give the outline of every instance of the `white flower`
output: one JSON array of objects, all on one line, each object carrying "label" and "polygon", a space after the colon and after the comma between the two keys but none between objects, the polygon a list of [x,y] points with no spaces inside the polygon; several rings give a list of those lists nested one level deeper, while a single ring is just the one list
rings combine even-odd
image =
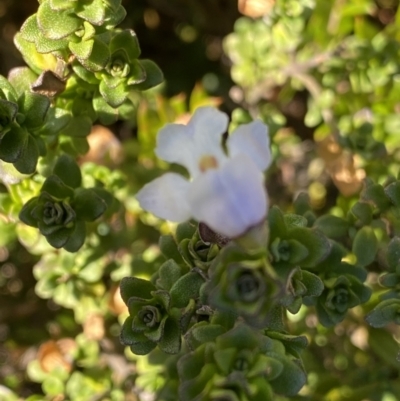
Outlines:
[{"label": "white flower", "polygon": [[227,154],[223,150],[221,143],[222,134],[227,130],[228,122],[227,115],[211,107],[197,108],[188,125],[168,124],[158,132],[156,153],[159,158],[171,163],[176,163],[185,167],[191,175],[191,182],[177,173],[167,173],[146,185],[137,195],[141,207],[164,219],[177,222],[182,222],[192,218],[205,223],[213,230],[225,236],[232,238],[238,237],[265,218],[268,206],[268,199],[264,184],[263,172],[269,167],[271,160],[267,127],[260,121],[242,125],[235,130],[229,137],[226,144]]}]

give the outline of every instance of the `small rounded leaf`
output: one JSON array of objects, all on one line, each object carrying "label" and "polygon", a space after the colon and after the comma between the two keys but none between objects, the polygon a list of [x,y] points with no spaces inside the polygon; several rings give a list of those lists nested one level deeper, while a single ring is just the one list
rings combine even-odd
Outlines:
[{"label": "small rounded leaf", "polygon": [[199,291],[201,286],[204,282],[204,280],[199,274],[194,272],[190,272],[180,278],[172,287],[170,291],[171,296],[172,300],[173,306],[178,307],[185,307],[189,303],[190,299],[197,299],[199,296]]},{"label": "small rounded leaf", "polygon": [[93,221],[100,217],[107,209],[107,205],[103,199],[98,196],[95,192],[89,189],[78,188],[80,189],[75,190],[75,195],[74,199],[73,208],[76,213],[77,217],[86,221]]},{"label": "small rounded leaf", "polygon": [[150,60],[140,60],[140,63],[144,69],[146,73],[146,77],[145,81],[135,85],[135,89],[143,91],[154,87],[158,85],[164,81],[164,77],[162,72],[160,68],[156,64]]},{"label": "small rounded leaf", "polygon": [[365,318],[368,323],[373,327],[383,327],[390,323],[400,324],[400,299],[389,299],[382,302],[369,313]]},{"label": "small rounded leaf", "polygon": [[78,165],[74,159],[69,155],[63,153],[57,160],[55,165],[53,169],[53,173],[57,176],[68,186],[72,188],[80,187],[82,179],[81,171]]},{"label": "small rounded leaf", "polygon": [[358,264],[364,267],[370,264],[374,261],[378,248],[378,241],[376,237],[372,228],[368,226],[363,226],[357,233],[354,239],[352,247],[352,252],[356,255]]},{"label": "small rounded leaf", "polygon": [[345,219],[332,215],[325,215],[318,218],[314,223],[314,227],[318,228],[322,232],[328,237],[334,239],[339,238],[345,236],[349,227],[349,223]]},{"label": "small rounded leaf", "polygon": [[390,242],[388,246],[387,253],[387,260],[388,264],[391,269],[396,269],[396,268],[400,263],[400,237],[394,237]]}]

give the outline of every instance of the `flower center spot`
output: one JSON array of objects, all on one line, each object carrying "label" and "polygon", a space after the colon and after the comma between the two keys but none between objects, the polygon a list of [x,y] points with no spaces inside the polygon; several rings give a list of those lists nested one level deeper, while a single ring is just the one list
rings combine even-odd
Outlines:
[{"label": "flower center spot", "polygon": [[218,162],[216,158],[214,156],[210,155],[203,155],[199,161],[199,168],[201,172],[204,172],[210,169],[214,169],[218,168]]}]

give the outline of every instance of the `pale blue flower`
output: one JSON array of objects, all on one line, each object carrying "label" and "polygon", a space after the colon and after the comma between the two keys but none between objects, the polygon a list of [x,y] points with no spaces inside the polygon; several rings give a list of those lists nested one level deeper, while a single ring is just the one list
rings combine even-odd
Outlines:
[{"label": "pale blue flower", "polygon": [[137,195],[141,207],[164,219],[176,222],[182,222],[192,218],[205,223],[213,230],[227,237],[234,238],[244,234],[247,230],[263,221],[269,208],[263,173],[270,166],[271,158],[267,126],[258,120],[238,127],[229,137],[226,143],[227,153],[223,149],[221,142],[222,135],[228,128],[228,116],[212,107],[197,108],[188,125],[168,124],[158,132],[156,153],[158,157],[168,162],[180,164],[187,169],[191,177],[190,181],[176,173],[167,173],[146,185]]}]

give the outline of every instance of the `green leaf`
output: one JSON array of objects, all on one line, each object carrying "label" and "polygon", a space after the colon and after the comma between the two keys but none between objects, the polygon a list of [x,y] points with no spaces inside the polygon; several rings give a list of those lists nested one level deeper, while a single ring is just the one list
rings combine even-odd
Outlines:
[{"label": "green leaf", "polygon": [[39,148],[36,139],[31,135],[29,135],[21,154],[18,160],[14,162],[14,166],[20,173],[27,174],[31,174],[35,172],[37,163],[39,156]]},{"label": "green leaf", "polygon": [[20,108],[20,112],[25,115],[24,125],[28,128],[38,128],[42,126],[44,122],[47,112],[50,106],[50,101],[46,96],[35,93],[29,92],[25,92],[18,101]]},{"label": "green leaf", "polygon": [[400,283],[400,276],[396,273],[386,273],[379,277],[379,282],[382,286],[387,287],[393,287],[398,286],[396,285]]},{"label": "green leaf", "polygon": [[296,395],[305,384],[307,380],[307,377],[301,365],[292,360],[287,357],[280,359],[280,361],[283,365],[283,371],[276,379],[269,381],[274,391],[280,394],[288,396],[292,396]]},{"label": "green leaf", "polygon": [[176,234],[176,240],[178,244],[184,239],[190,239],[194,235],[196,231],[196,227],[193,223],[187,222],[183,223],[182,223],[177,226],[175,236]]},{"label": "green leaf", "polygon": [[312,268],[314,267],[325,258],[328,256],[330,249],[330,244],[328,240],[322,233],[315,229],[311,229],[302,227],[294,227],[288,231],[288,238],[295,239],[306,247],[309,251],[309,255],[305,259],[301,261],[301,267],[307,267]]},{"label": "green leaf", "polygon": [[203,321],[195,324],[189,331],[185,336],[185,340],[191,350],[195,349],[201,345],[208,342],[214,342],[216,338],[225,333],[227,330],[224,326],[217,324],[212,324]]},{"label": "green leaf", "polygon": [[26,67],[17,67],[10,70],[8,76],[8,80],[12,85],[19,96],[23,95],[23,93],[30,90],[30,86],[35,82],[37,78],[37,74],[34,73],[30,68]]},{"label": "green leaf", "polygon": [[273,206],[270,210],[268,214],[268,220],[270,232],[270,239],[273,240],[276,238],[282,239],[287,237],[287,231],[285,222],[284,217],[282,212],[277,206]]},{"label": "green leaf", "polygon": [[161,235],[159,239],[159,246],[162,253],[166,259],[173,259],[174,261],[179,263],[183,262],[183,260],[180,253],[179,253],[177,244],[174,239],[172,235]]},{"label": "green leaf", "polygon": [[87,137],[82,138],[76,137],[78,138],[71,138],[70,141],[71,146],[72,144],[73,153],[75,154],[82,155],[86,154],[89,150],[90,149],[89,144],[86,138]]},{"label": "green leaf", "polygon": [[50,136],[56,134],[62,130],[71,122],[72,116],[70,112],[66,110],[59,108],[55,107],[51,107],[48,111],[47,115],[47,119],[45,123],[42,127],[37,133],[44,136]]},{"label": "green leaf", "polygon": [[[127,86],[134,86],[142,83],[145,82],[146,78],[147,77],[146,72],[143,66],[139,60],[133,60],[132,62],[131,60],[129,67],[130,67],[130,71],[126,81]],[[133,89],[137,89],[135,86]]]},{"label": "green leaf", "polygon": [[13,124],[11,130],[7,132],[5,136],[1,139],[0,144],[0,158],[6,162],[10,163],[14,163],[20,158],[22,153],[27,145],[29,135],[26,129],[22,128],[15,124]]},{"label": "green leaf", "polygon": [[354,239],[352,247],[352,252],[356,255],[357,259],[357,264],[364,267],[370,264],[374,261],[378,248],[379,243],[376,237],[372,228],[368,226],[363,226],[357,233]]},{"label": "green leaf", "polygon": [[303,216],[302,216],[295,214],[290,213],[286,213],[283,217],[286,225],[288,229],[295,227],[307,227],[307,219]]},{"label": "green leaf", "polygon": [[396,268],[400,263],[400,238],[398,237],[394,237],[390,242],[387,249],[387,254],[386,256],[388,264],[391,269],[396,269]]},{"label": "green leaf", "polygon": [[85,137],[90,133],[92,126],[92,122],[90,118],[86,116],[74,116],[70,121],[68,125],[62,130],[62,134],[68,136],[82,138],[80,137]]},{"label": "green leaf", "polygon": [[81,28],[82,24],[81,20],[72,14],[69,10],[65,11],[55,12],[52,10],[48,1],[45,1],[40,4],[37,14],[37,19],[38,25],[41,31],[44,36],[50,39],[61,39],[73,33]]},{"label": "green leaf", "polygon": [[160,68],[156,64],[150,60],[140,60],[140,63],[144,69],[146,74],[146,78],[145,81],[135,85],[135,89],[142,91],[144,91],[154,87],[160,84],[164,81],[164,77],[162,72]]},{"label": "green leaf", "polygon": [[133,322],[133,317],[129,316],[123,323],[120,335],[121,342],[126,345],[132,345],[136,340],[137,342],[137,334],[134,333],[132,328]]},{"label": "green leaf", "polygon": [[192,352],[190,353],[186,353],[179,359],[177,363],[177,367],[179,375],[179,377],[183,382],[191,380],[197,377],[203,368],[204,362],[203,358],[202,353],[198,352]]},{"label": "green leaf", "polygon": [[22,208],[19,214],[19,219],[24,223],[30,226],[34,227],[38,227],[37,222],[37,221],[32,215],[32,210],[36,208],[38,201],[39,197],[35,197],[31,199],[30,199]]},{"label": "green leaf", "polygon": [[[173,259],[169,259],[164,263],[161,266],[159,270],[159,285],[165,290],[169,291],[174,284],[178,281],[181,276],[182,272],[181,267]],[[168,237],[167,235],[162,237]]]},{"label": "green leaf", "polygon": [[298,358],[300,353],[308,346],[308,341],[306,336],[300,336],[287,334],[275,331],[267,330],[265,333],[267,336],[273,339],[277,339],[284,344],[286,351],[294,356]]},{"label": "green leaf", "polygon": [[122,83],[115,87],[116,88],[111,88],[107,86],[104,80],[102,80],[99,86],[99,90],[101,94],[104,99],[110,106],[115,108],[119,106],[124,102],[130,92],[126,89],[124,84]]},{"label": "green leaf", "polygon": [[152,351],[156,346],[157,344],[149,340],[147,341],[145,341],[133,344],[130,347],[130,349],[134,354],[139,355],[146,355]]},{"label": "green leaf", "polygon": [[55,165],[53,169],[53,173],[57,176],[68,186],[72,188],[77,188],[81,186],[82,178],[81,171],[79,167],[74,158],[66,154],[62,154],[57,160]]},{"label": "green leaf", "polygon": [[72,66],[73,71],[75,72],[78,77],[89,84],[98,85],[100,81],[96,78],[94,74],[86,68],[81,65],[82,64],[74,63]]},{"label": "green leaf", "polygon": [[93,107],[96,112],[101,123],[105,125],[109,125],[113,123],[118,120],[119,113],[118,109],[111,107],[100,94],[101,93],[96,93],[93,98]]},{"label": "green leaf", "polygon": [[219,369],[226,377],[230,372],[232,364],[233,366],[234,361],[237,356],[237,350],[234,348],[225,348],[221,350],[216,350],[213,355],[215,362]]},{"label": "green leaf", "polygon": [[60,39],[55,39],[57,40],[47,38],[40,34],[36,39],[35,44],[36,50],[40,53],[50,53],[67,49],[68,45],[68,41],[66,38]]},{"label": "green leaf", "polygon": [[45,379],[42,384],[42,388],[46,395],[55,396],[63,393],[64,391],[64,385],[63,381],[59,378],[54,376],[55,375],[47,375]]},{"label": "green leaf", "polygon": [[100,40],[95,37],[93,43],[92,49],[90,55],[86,58],[78,57],[79,62],[90,72],[94,72],[101,71],[105,67],[109,60],[110,54],[108,46]]},{"label": "green leaf", "polygon": [[94,0],[85,4],[84,1],[80,6],[82,9],[82,11],[78,11],[76,14],[81,18],[89,22],[94,25],[98,25],[99,26],[103,24],[105,17],[105,12],[106,8],[105,4],[103,4],[102,0]]},{"label": "green leaf", "polygon": [[400,324],[400,299],[389,299],[383,301],[376,306],[365,318],[365,319],[371,326],[376,328],[383,327],[391,323]]},{"label": "green leaf", "polygon": [[322,294],[322,293],[324,289],[324,285],[321,279],[316,275],[310,272],[303,270],[302,273],[302,282],[307,288],[307,296],[316,297]]},{"label": "green leaf", "polygon": [[400,207],[400,182],[399,181],[395,182],[394,182],[388,186],[384,189],[385,193],[393,204],[397,207]]},{"label": "green leaf", "polygon": [[145,299],[151,299],[152,297],[151,292],[156,290],[156,288],[150,281],[134,277],[126,277],[121,280],[120,287],[121,297],[127,305],[129,298],[133,297]]},{"label": "green leaf", "polygon": [[86,237],[86,224],[82,221],[76,221],[74,228],[68,240],[63,247],[66,251],[71,252],[77,252],[83,245],[85,241]]},{"label": "green leaf", "polygon": [[125,19],[126,15],[126,11],[124,7],[120,5],[119,5],[117,9],[108,15],[107,16],[105,23],[105,27],[108,31],[109,30],[113,29],[116,25],[118,25]]},{"label": "green leaf", "polygon": [[52,54],[42,54],[37,51],[34,43],[31,43],[22,38],[21,33],[17,33],[14,38],[14,42],[17,48],[21,53],[25,61],[28,65],[36,74],[40,75],[43,71],[48,70],[56,70],[57,62],[56,57]]},{"label": "green leaf", "polygon": [[181,277],[172,287],[170,291],[171,296],[172,300],[172,305],[176,307],[185,307],[189,303],[190,299],[197,299],[199,296],[199,291],[201,286],[204,282],[204,280],[199,274],[194,272],[190,272]]},{"label": "green leaf", "polygon": [[72,53],[76,56],[79,61],[88,59],[91,55],[94,43],[93,39],[89,40],[87,40],[75,43],[73,42],[69,42],[68,46]]},{"label": "green leaf", "polygon": [[1,126],[0,131],[0,139],[4,134],[6,129],[11,125],[15,118],[17,114],[18,110],[18,105],[12,102],[10,102],[6,100],[0,99],[0,116],[2,128]]},{"label": "green leaf", "polygon": [[308,250],[304,245],[299,242],[295,240],[288,240],[289,250],[290,255],[289,256],[288,262],[291,264],[296,264],[300,263],[309,255],[309,251]]},{"label": "green leaf", "polygon": [[74,1],[56,0],[47,0],[50,2],[50,6],[52,10],[56,11],[60,11],[67,10],[73,8],[74,4]]},{"label": "green leaf", "polygon": [[158,345],[160,349],[164,352],[168,354],[175,354],[180,351],[181,343],[181,334],[179,326],[177,322],[171,318],[168,318],[165,325],[164,329],[164,333]]},{"label": "green leaf", "polygon": [[390,202],[388,198],[385,193],[384,189],[381,185],[368,182],[361,195],[362,200],[369,202],[371,202],[382,212],[386,211],[390,206]]},{"label": "green leaf", "polygon": [[325,215],[320,217],[315,221],[313,226],[318,229],[328,237],[334,239],[340,238],[346,235],[347,231],[349,227],[349,223],[345,219],[332,215]]},{"label": "green leaf", "polygon": [[399,363],[396,357],[399,352],[399,347],[398,343],[394,340],[393,336],[390,332],[383,330],[369,328],[368,333],[368,344],[373,352],[378,358],[377,363],[381,366],[386,366],[398,371]]},{"label": "green leaf", "polygon": [[70,238],[71,235],[74,229],[75,228],[62,228],[46,236],[47,241],[48,241],[51,246],[58,249],[64,247],[64,246]]},{"label": "green leaf", "polygon": [[351,209],[351,213],[364,225],[366,225],[370,224],[373,218],[373,210],[372,206],[368,203],[364,202],[356,202]]},{"label": "green leaf", "polygon": [[115,200],[114,196],[109,192],[103,188],[99,187],[94,187],[89,189],[93,190],[92,191],[104,201],[108,208],[112,206]]},{"label": "green leaf", "polygon": [[86,221],[93,221],[100,217],[104,213],[107,208],[107,206],[103,199],[98,196],[95,192],[90,189],[79,188],[75,190],[75,194],[73,204],[73,208],[77,215],[78,219],[82,219]]},{"label": "green leaf", "polygon": [[24,22],[20,29],[20,33],[22,38],[29,42],[34,43],[41,34],[41,32],[37,23],[37,18],[36,14],[33,14]]},{"label": "green leaf", "polygon": [[111,53],[115,53],[119,50],[124,50],[128,57],[128,60],[131,61],[138,59],[141,53],[138,39],[135,32],[129,28],[125,30],[117,33],[112,39],[110,43],[110,49]]},{"label": "green leaf", "polygon": [[52,175],[47,178],[42,187],[40,192],[45,192],[57,199],[62,199],[73,198],[74,192],[70,187],[66,186],[62,180],[56,175]]}]

